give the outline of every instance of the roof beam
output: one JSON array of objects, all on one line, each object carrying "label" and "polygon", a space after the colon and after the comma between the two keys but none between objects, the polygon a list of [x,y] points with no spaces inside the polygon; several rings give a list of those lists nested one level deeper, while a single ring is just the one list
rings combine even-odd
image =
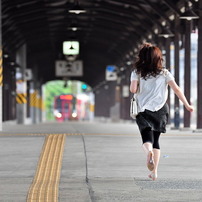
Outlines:
[{"label": "roof beam", "polygon": [[155,25],[157,25],[161,30],[163,27],[163,26],[159,21],[158,19],[154,18],[154,16],[147,11],[143,6],[139,4],[140,5],[137,5],[144,15],[146,15],[148,20],[152,22],[154,26]]},{"label": "roof beam", "polygon": [[163,0],[164,3],[172,10],[178,15],[181,15],[181,11],[179,10],[175,4],[174,4],[169,0]]},{"label": "roof beam", "polygon": [[149,5],[150,5],[153,10],[161,17],[165,20],[166,20],[166,22],[170,25],[171,24],[171,20],[167,17],[169,16],[166,16],[164,12],[152,2],[148,0],[143,0]]}]

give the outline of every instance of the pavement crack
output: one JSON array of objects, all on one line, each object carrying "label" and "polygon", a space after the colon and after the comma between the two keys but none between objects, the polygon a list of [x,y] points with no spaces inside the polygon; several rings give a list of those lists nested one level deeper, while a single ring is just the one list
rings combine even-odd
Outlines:
[{"label": "pavement crack", "polygon": [[95,202],[96,201],[95,198],[93,189],[88,176],[88,162],[86,148],[85,140],[83,135],[81,135],[83,143],[84,151],[85,161],[86,175],[85,180],[89,193],[90,198],[92,202]]}]

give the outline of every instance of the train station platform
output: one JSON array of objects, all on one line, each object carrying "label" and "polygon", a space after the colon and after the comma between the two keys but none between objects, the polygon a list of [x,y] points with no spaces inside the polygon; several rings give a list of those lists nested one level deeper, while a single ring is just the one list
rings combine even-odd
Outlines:
[{"label": "train station platform", "polygon": [[189,130],[185,131],[181,130],[172,130],[168,127],[167,133],[162,135],[160,140],[161,148],[161,156],[157,180],[153,181],[148,178],[148,171],[146,167],[146,157],[141,147],[141,139],[136,124],[131,122],[120,123],[102,122],[75,122],[58,123],[53,122],[33,125],[17,125],[14,123],[7,123],[3,124],[3,130],[0,134],[0,202],[23,202],[28,201],[53,202],[112,202],[116,201],[125,202],[169,202],[197,202],[202,201],[202,176],[201,172],[202,164],[202,133],[194,133]]}]

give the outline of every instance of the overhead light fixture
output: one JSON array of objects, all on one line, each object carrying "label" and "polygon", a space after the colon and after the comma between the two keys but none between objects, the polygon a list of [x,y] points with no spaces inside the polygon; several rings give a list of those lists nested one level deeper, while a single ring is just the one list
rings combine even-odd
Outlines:
[{"label": "overhead light fixture", "polygon": [[67,29],[74,31],[76,31],[80,29],[77,24],[77,23],[74,22],[71,24],[70,25]]},{"label": "overhead light fixture", "polygon": [[87,12],[86,11],[86,10],[82,8],[80,7],[82,6],[80,6],[78,1],[76,1],[75,0],[74,5],[71,9],[70,8],[68,12],[71,13],[78,14]]},{"label": "overhead light fixture", "polygon": [[75,25],[70,25],[68,28],[69,30],[76,31],[78,30],[78,27]]},{"label": "overhead light fixture", "polygon": [[15,65],[15,62],[11,61],[13,62],[10,62],[10,65],[13,66]]},{"label": "overhead light fixture", "polygon": [[162,32],[157,36],[167,38],[172,37],[175,35],[170,31],[171,30],[167,27],[163,27]]},{"label": "overhead light fixture", "polygon": [[152,34],[149,34],[148,37],[148,39],[152,39]]},{"label": "overhead light fixture", "polygon": [[8,58],[10,56],[8,54],[4,54],[3,56],[4,58]]},{"label": "overhead light fixture", "polygon": [[189,1],[185,1],[185,12],[178,18],[188,20],[197,19],[200,17],[195,13],[194,12],[190,6],[189,5]]},{"label": "overhead light fixture", "polygon": [[190,20],[194,19],[198,19],[199,17],[199,16],[195,14],[197,13],[195,13],[190,9],[186,11],[178,18],[183,19]]},{"label": "overhead light fixture", "polygon": [[122,67],[121,66],[120,71],[124,71],[125,69],[126,68]]},{"label": "overhead light fixture", "polygon": [[127,65],[131,65],[132,64],[131,61],[127,61],[126,63]]}]

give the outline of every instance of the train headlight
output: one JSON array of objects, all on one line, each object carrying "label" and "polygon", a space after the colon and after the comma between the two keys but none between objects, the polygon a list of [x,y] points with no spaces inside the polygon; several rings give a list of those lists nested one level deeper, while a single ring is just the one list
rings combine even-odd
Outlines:
[{"label": "train headlight", "polygon": [[56,115],[57,118],[61,118],[62,116],[62,114],[58,112]]},{"label": "train headlight", "polygon": [[77,113],[75,112],[73,112],[72,115],[73,118],[76,118],[77,117]]}]

